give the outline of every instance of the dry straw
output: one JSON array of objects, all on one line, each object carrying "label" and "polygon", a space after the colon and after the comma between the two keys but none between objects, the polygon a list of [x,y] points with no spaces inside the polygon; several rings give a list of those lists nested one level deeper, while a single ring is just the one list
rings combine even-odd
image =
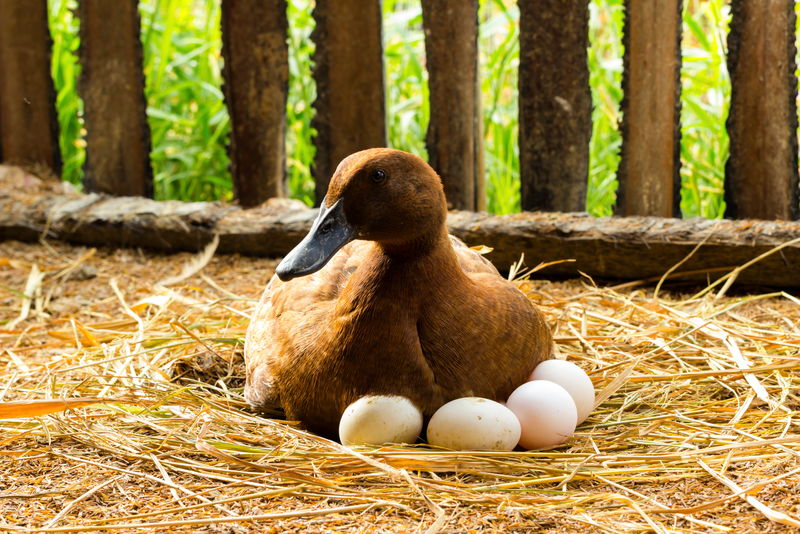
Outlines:
[{"label": "dry straw", "polygon": [[[520,288],[547,313],[557,340],[557,357],[574,361],[589,372],[598,391],[598,407],[566,445],[545,451],[502,453],[434,450],[423,445],[351,450],[306,432],[296,424],[252,414],[242,399],[241,343],[258,288],[255,282],[242,286],[259,264],[239,258],[238,276],[216,258],[197,276],[210,254],[186,260],[187,268],[167,286],[150,284],[175,274],[176,259],[147,257],[140,261],[164,267],[134,281],[102,277],[75,283],[75,275],[92,262],[102,272],[125,273],[118,255],[63,248],[57,255],[19,244],[2,248],[4,326],[0,333],[0,399],[13,402],[0,406],[0,530],[44,532],[125,531],[379,531],[422,532],[479,530],[483,532],[778,532],[800,525],[800,439],[797,435],[800,301],[784,292],[732,296],[726,282],[690,296],[634,284],[599,288],[588,282],[518,281]],[[76,283],[82,283],[83,307],[52,311]]]}]

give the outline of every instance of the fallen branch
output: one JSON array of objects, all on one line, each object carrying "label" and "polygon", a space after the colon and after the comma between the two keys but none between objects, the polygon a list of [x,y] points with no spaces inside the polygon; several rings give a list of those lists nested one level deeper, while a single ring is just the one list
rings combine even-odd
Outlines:
[{"label": "fallen branch", "polygon": [[[671,280],[707,281],[726,274],[738,266],[748,266],[736,272],[737,283],[800,288],[800,243],[786,244],[800,236],[800,223],[779,221],[680,219],[648,217],[617,217],[595,218],[583,213],[548,213],[528,212],[504,216],[454,211],[447,216],[450,231],[471,245],[485,245],[494,249],[486,256],[504,271],[524,254],[530,268],[541,262],[554,262],[540,272],[544,276],[569,277],[584,273],[594,278],[634,280],[658,278],[668,271]],[[308,231],[317,211],[290,199],[273,199],[259,207],[246,210],[233,205],[211,202],[155,201],[137,197],[115,197],[47,192],[26,193],[0,190],[0,238],[27,241],[52,238],[79,244],[148,248],[168,252],[201,250],[219,234],[218,252],[273,257],[285,255]],[[765,254],[780,246],[778,253]]]}]

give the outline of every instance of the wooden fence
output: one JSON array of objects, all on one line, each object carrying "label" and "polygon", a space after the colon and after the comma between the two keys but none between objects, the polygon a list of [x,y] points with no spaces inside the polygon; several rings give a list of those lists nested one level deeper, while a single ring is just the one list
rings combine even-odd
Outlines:
[{"label": "wooden fence", "polygon": [[[729,217],[796,219],[798,215],[797,129],[794,0],[733,1],[728,62],[732,80],[732,98],[728,125],[731,153],[726,170],[726,198]],[[592,104],[586,55],[588,40],[588,0],[520,0],[520,132],[521,194],[523,210],[582,211],[585,203]],[[618,215],[680,216],[680,52],[682,0],[626,0],[622,160],[619,167]],[[86,189],[116,195],[151,195],[153,191],[137,0],[79,0],[81,89],[87,134]],[[288,86],[286,0],[221,0],[225,93],[232,124],[230,151],[235,195],[243,206],[254,206],[271,197],[285,195],[285,108]],[[319,201],[338,161],[355,150],[386,144],[380,5],[378,0],[319,0],[315,12],[315,60],[317,152],[313,167]],[[430,162],[441,175],[452,207],[479,211],[485,206],[477,66],[478,0],[422,0],[430,90],[430,122],[427,139]],[[60,171],[53,84],[49,76],[50,44],[45,0],[3,0],[0,4],[0,155],[6,161],[41,164]]]},{"label": "wooden fence", "polygon": [[[732,86],[729,120],[730,154],[725,175],[727,217],[794,220],[799,216],[794,0],[733,0],[728,62]],[[522,209],[530,211],[576,212],[585,210],[592,106],[587,68],[588,0],[520,0],[519,107]],[[616,214],[627,216],[679,217],[681,16],[682,0],[625,0],[622,146]],[[87,150],[85,190],[113,195],[151,195],[153,190],[137,0],[79,0],[82,75],[79,86],[84,103]],[[235,197],[247,208],[285,194],[285,121],[288,75],[286,0],[221,0],[225,97],[231,119],[230,154]],[[379,0],[317,0],[314,16],[316,105],[316,158],[312,168],[318,202],[338,161],[355,150],[387,144]],[[430,122],[426,140],[430,162],[442,177],[448,200],[454,209],[477,211],[485,206],[477,66],[478,0],[422,0],[430,99]],[[1,0],[0,5],[0,161],[44,165],[58,172],[60,163],[45,0]]]}]

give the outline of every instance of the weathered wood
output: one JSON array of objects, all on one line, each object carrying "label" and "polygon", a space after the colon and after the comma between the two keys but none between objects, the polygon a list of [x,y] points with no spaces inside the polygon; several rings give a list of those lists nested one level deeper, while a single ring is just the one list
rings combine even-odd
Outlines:
[{"label": "weathered wood", "polygon": [[249,207],[257,205],[269,198],[285,196],[285,157],[286,105],[289,75],[287,33],[286,0],[222,0],[222,52],[224,59],[224,91],[232,128],[229,147],[235,197],[242,206]]},{"label": "weathered wood", "polygon": [[[681,273],[695,272],[677,279],[705,282],[707,276],[712,279],[790,240],[800,238],[800,222],[690,220],[630,216],[595,219],[583,213],[527,213],[499,216],[453,210],[447,219],[450,231],[472,245],[487,245],[495,249],[487,256],[504,271],[524,253],[529,267],[544,262],[571,259],[576,261],[551,266],[541,272],[541,276],[577,276],[581,271],[599,279],[641,279],[660,276],[689,255],[695,246],[702,244],[698,251],[677,270]],[[268,256],[283,256],[306,234],[317,211],[290,199],[271,199],[264,205],[249,210],[217,203],[158,202],[136,197],[109,197],[101,195],[57,195],[52,188],[40,194],[28,193],[34,188],[28,183],[26,187],[12,186],[10,190],[0,190],[0,239],[36,240],[46,231],[51,238],[89,245],[144,247],[163,251],[198,250],[216,234],[220,236],[218,252]],[[794,244],[760,261],[740,274],[738,282],[769,286],[800,287],[800,244]]]},{"label": "weathered wood", "polygon": [[52,43],[48,27],[47,0],[1,0],[0,5],[0,160],[27,165],[37,165],[47,167],[56,175],[60,174],[61,160],[58,142],[58,126],[55,105],[55,92],[50,72]]},{"label": "weathered wood", "polygon": [[79,53],[82,69],[79,89],[84,103],[87,149],[84,184],[87,190],[116,195],[153,196],[153,184],[150,154],[151,145],[149,127],[147,121],[137,0],[79,0],[77,13],[80,20],[80,46]]},{"label": "weathered wood", "polygon": [[311,36],[315,44],[313,75],[317,85],[317,97],[314,103],[316,111],[312,126],[317,132],[315,143],[317,151],[312,170],[316,185],[316,200],[318,205],[326,193],[329,180],[339,162],[348,155],[359,150],[386,145],[386,131],[383,74],[383,59],[381,35],[381,10],[379,0],[337,0],[328,2],[317,2],[313,12],[316,26]]},{"label": "weathered wood", "polygon": [[588,0],[566,1],[560,0],[520,0],[519,133],[522,210],[573,211],[585,211],[592,106],[587,59],[588,33]]},{"label": "weathered wood", "polygon": [[680,79],[681,55],[680,48],[683,0],[626,0],[625,4],[623,93],[621,130],[623,139],[621,159],[618,174],[619,185],[616,212],[621,215],[646,215],[672,217],[680,215]]},{"label": "weathered wood", "polygon": [[730,141],[730,156],[726,165],[725,194],[727,216],[737,218],[783,219],[797,219],[799,215],[797,128],[798,124],[796,104],[797,82],[795,74],[795,13],[793,0],[765,0],[761,2],[733,0],[731,28],[728,40],[728,68],[731,76],[732,90],[730,109],[727,125]]},{"label": "weathered wood", "polygon": [[449,206],[456,209],[485,210],[485,198],[478,67],[478,0],[422,0],[422,7],[429,89],[430,115],[426,139],[429,162],[442,179]]}]

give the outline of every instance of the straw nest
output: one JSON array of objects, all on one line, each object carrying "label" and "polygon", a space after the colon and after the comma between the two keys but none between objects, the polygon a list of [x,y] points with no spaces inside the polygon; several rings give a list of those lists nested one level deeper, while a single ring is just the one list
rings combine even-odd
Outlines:
[{"label": "straw nest", "polygon": [[597,409],[565,445],[546,451],[502,453],[434,450],[424,445],[351,450],[308,433],[295,424],[250,413],[242,397],[242,341],[250,312],[275,263],[237,257],[147,255],[134,251],[98,251],[58,245],[28,245],[0,242],[0,458],[0,530],[62,532],[100,530],[257,532],[325,531],[468,532],[778,532],[800,526],[800,439],[797,435],[800,301],[784,292],[732,296],[724,283],[685,295],[635,283],[613,287],[595,287],[589,280],[565,282],[519,281],[519,286],[546,314],[555,333],[558,357],[574,361],[590,373],[599,394]]}]

